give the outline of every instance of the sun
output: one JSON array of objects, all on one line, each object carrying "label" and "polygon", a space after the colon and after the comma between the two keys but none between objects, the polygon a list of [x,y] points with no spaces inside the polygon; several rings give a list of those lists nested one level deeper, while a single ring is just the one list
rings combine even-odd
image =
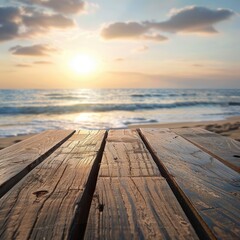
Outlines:
[{"label": "sun", "polygon": [[88,75],[95,72],[97,67],[97,63],[95,59],[91,56],[82,54],[80,55],[75,56],[71,59],[69,64],[71,69],[76,73],[80,75]]}]

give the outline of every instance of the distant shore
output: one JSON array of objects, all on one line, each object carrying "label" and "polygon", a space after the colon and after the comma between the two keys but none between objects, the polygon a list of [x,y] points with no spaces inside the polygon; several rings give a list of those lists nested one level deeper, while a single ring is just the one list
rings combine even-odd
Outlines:
[{"label": "distant shore", "polygon": [[[230,137],[238,141],[240,141],[240,116],[236,117],[227,118],[226,120],[213,121],[191,122],[166,123],[147,124],[137,125],[129,125],[128,128],[179,128],[196,127],[200,127],[216,133],[220,134],[224,136]],[[0,138],[0,150],[7,147],[26,139],[34,135],[35,134],[30,134],[28,135],[23,135],[11,137]]]}]

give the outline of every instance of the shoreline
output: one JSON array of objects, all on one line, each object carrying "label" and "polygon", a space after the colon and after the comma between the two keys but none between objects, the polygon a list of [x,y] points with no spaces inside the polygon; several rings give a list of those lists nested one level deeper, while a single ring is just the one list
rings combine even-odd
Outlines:
[{"label": "shoreline", "polygon": [[217,133],[223,136],[230,137],[238,141],[240,141],[240,116],[233,116],[235,117],[230,117],[223,120],[211,121],[206,121],[186,122],[165,123],[141,124],[139,124],[129,125],[128,128],[171,128],[169,129],[178,128],[183,128],[198,127],[203,128],[209,131]]},{"label": "shoreline", "polygon": [[[219,134],[223,136],[230,137],[238,141],[240,141],[240,116],[235,116],[237,117],[231,117],[224,119],[226,120],[209,121],[187,122],[164,123],[139,124],[128,125],[128,129],[137,128],[179,128],[200,127],[206,129],[206,130],[214,132]],[[0,138],[0,150],[19,142],[24,140],[36,134],[29,134],[27,135],[22,135],[10,137],[6,137]]]}]

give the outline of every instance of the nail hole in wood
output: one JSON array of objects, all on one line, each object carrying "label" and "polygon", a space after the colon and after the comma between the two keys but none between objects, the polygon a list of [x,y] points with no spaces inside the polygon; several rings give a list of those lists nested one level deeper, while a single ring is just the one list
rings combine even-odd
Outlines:
[{"label": "nail hole in wood", "polygon": [[237,196],[238,196],[239,193],[237,192],[231,192],[232,195]]},{"label": "nail hole in wood", "polygon": [[48,193],[48,191],[46,190],[39,190],[41,191],[37,191],[32,194],[36,195],[37,198],[42,196]]},{"label": "nail hole in wood", "polygon": [[104,204],[99,204],[98,208],[99,210],[99,212],[103,212],[104,208]]}]

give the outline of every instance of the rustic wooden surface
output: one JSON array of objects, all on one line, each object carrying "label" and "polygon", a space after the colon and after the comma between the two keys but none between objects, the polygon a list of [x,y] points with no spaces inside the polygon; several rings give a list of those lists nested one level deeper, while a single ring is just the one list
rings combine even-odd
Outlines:
[{"label": "rustic wooden surface", "polygon": [[85,239],[198,239],[193,229],[172,192],[165,179],[161,177],[99,177],[97,184],[97,189],[94,195],[91,207],[89,219],[85,234]]},{"label": "rustic wooden surface", "polygon": [[240,172],[240,142],[236,141],[233,139],[225,137],[215,133],[210,132],[201,128],[181,128],[177,129],[173,129],[174,132],[188,140],[197,146],[218,159],[225,164],[238,172]]},{"label": "rustic wooden surface", "polygon": [[95,186],[94,176],[98,174],[96,170],[99,164],[97,160],[99,150],[102,146],[105,131],[81,131],[76,133],[70,138],[56,151],[52,154],[39,165],[0,199],[0,239],[66,239],[75,234],[70,232],[70,228],[75,231],[74,224],[81,228],[81,221],[86,222],[86,209],[90,204],[93,191],[92,186]]},{"label": "rustic wooden surface", "polygon": [[101,166],[99,174],[101,176],[161,176],[157,166],[151,156],[149,152],[146,148],[136,130],[125,130],[118,130],[110,131],[108,135],[107,142],[101,163]]},{"label": "rustic wooden surface", "polygon": [[220,239],[239,239],[240,233],[240,195],[239,191],[240,177],[238,173],[203,151],[188,141],[167,129],[141,129],[142,136],[155,159],[174,191],[184,203],[183,205],[186,211],[190,212],[189,216],[198,232],[204,231],[203,237],[215,238],[215,236]]},{"label": "rustic wooden surface", "polygon": [[18,143],[2,150],[1,149],[0,166],[0,197],[10,189],[15,184],[45,158],[50,153],[57,147],[67,139],[74,131],[64,130],[50,130],[44,132],[40,134],[27,139],[23,142]]},{"label": "rustic wooden surface", "polygon": [[110,131],[107,140],[103,160],[100,169],[100,174],[97,183],[96,189],[91,207],[89,219],[85,234],[85,239],[198,239],[198,238],[166,181],[160,174],[157,167],[140,138],[136,130],[118,130]]},{"label": "rustic wooden surface", "polygon": [[98,131],[83,130],[79,131],[48,131],[38,135],[0,151],[0,239],[90,239],[226,239],[239,239],[240,233],[240,176],[236,169],[240,165],[239,152],[239,145],[232,140],[198,129],[146,129],[134,130],[126,130]]}]

